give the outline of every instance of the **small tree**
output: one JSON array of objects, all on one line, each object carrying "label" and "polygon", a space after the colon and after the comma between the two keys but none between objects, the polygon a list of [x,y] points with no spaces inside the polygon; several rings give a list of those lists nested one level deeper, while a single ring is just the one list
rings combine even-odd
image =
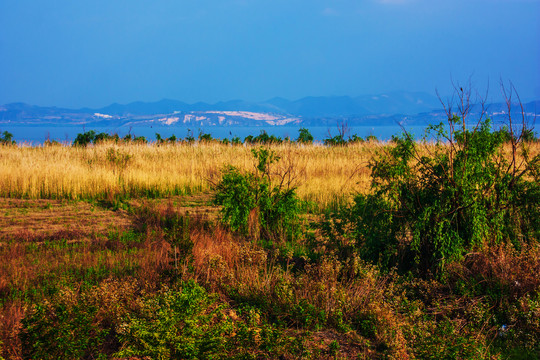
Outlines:
[{"label": "small tree", "polygon": [[12,140],[13,136],[14,135],[6,131],[5,131],[1,133],[0,140],[0,145],[14,145],[16,141]]},{"label": "small tree", "polygon": [[310,144],[312,143],[314,139],[312,135],[309,131],[309,130],[305,128],[301,128],[300,130],[299,128],[299,137],[298,135],[297,142],[299,143],[306,144]]}]

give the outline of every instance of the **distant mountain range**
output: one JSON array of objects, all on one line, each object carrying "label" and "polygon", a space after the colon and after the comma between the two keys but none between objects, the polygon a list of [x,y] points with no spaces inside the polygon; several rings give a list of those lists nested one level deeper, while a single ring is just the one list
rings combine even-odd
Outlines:
[{"label": "distant mountain range", "polygon": [[[388,94],[354,97],[345,96],[333,97],[307,97],[293,101],[281,98],[275,98],[261,102],[251,102],[236,100],[211,104],[201,102],[190,104],[175,100],[165,99],[155,102],[133,102],[125,105],[116,103],[99,109],[82,108],[78,109],[33,106],[22,103],[14,103],[0,106],[0,126],[5,125],[39,126],[48,125],[58,126],[83,125],[88,127],[109,126],[179,125],[194,126],[256,126],[291,125],[320,126],[335,125],[337,121],[346,122],[350,125],[366,125],[370,126],[403,124],[414,125],[423,125],[444,120],[446,115],[438,98],[429,94],[418,92],[393,92]],[[488,116],[495,121],[506,118],[507,106],[503,103],[493,103],[486,106]],[[540,100],[523,104],[524,112],[530,117],[540,113]],[[473,119],[480,114],[480,106],[472,106],[470,117]],[[522,109],[516,105],[512,109],[519,115]]]}]

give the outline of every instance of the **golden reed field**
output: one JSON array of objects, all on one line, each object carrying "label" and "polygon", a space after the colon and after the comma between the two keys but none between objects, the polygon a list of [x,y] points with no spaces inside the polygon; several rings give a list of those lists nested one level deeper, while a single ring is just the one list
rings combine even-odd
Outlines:
[{"label": "golden reed field", "polygon": [[[143,144],[111,142],[87,147],[57,146],[0,146],[0,197],[12,198],[47,199],[63,198],[72,199],[87,199],[118,196],[135,197],[160,197],[175,194],[192,194],[210,190],[212,182],[218,179],[223,168],[227,165],[232,165],[244,170],[254,169],[255,160],[250,150],[256,146],[230,146],[215,142],[190,144]],[[298,185],[298,196],[324,206],[338,197],[347,197],[354,193],[367,190],[369,186],[369,161],[386,143],[370,142],[345,146],[329,147],[318,145],[283,144],[269,146],[282,158],[274,167],[274,171],[281,173],[290,170],[294,184]]]},{"label": "golden reed field", "polygon": [[[255,145],[233,146],[216,142],[189,144],[184,143],[170,144],[146,144],[109,142],[85,147],[63,146],[0,146],[0,197],[11,198],[46,199],[89,199],[120,196],[131,197],[165,197],[169,195],[191,194],[209,191],[212,183],[218,179],[223,168],[229,164],[244,170],[252,170],[256,162],[251,152]],[[297,194],[303,199],[309,200],[323,207],[338,199],[348,198],[351,194],[368,191],[370,182],[369,162],[375,154],[389,144],[382,142],[366,142],[342,146],[302,145],[291,143],[269,146],[281,159],[274,167],[275,173],[283,173],[290,169],[294,186],[298,186]],[[529,149],[531,157],[540,152],[540,144],[531,142]],[[511,146],[507,145],[504,151],[509,154]]]}]

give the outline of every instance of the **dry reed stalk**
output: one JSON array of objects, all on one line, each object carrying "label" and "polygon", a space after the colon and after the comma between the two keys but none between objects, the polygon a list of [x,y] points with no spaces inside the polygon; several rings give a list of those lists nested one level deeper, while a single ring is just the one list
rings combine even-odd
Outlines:
[{"label": "dry reed stalk", "polygon": [[[172,194],[202,192],[210,190],[210,180],[216,180],[225,165],[230,164],[246,171],[253,170],[255,162],[251,152],[252,146],[230,146],[214,143],[202,143],[194,145],[181,144],[157,146],[153,145],[107,143],[86,148],[61,146],[45,147],[12,147],[0,146],[0,196],[10,198],[67,198],[71,199],[92,198],[104,198],[109,194],[135,197],[142,196],[164,196]],[[300,197],[326,205],[342,195],[366,190],[369,183],[369,170],[366,166],[374,151],[384,145],[377,142],[330,148],[318,145],[300,146],[293,144],[270,145],[282,159],[276,168],[289,166],[293,168]],[[119,164],[111,160],[110,153],[129,158],[125,164]]]}]

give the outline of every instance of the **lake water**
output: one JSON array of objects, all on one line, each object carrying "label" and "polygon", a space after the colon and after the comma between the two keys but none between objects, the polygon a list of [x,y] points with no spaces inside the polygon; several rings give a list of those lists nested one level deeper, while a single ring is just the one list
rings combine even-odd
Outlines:
[{"label": "lake water", "polygon": [[[211,134],[215,139],[231,138],[238,135],[242,140],[249,135],[258,136],[264,129],[268,134],[286,138],[297,139],[301,126],[233,127],[219,127],[191,128],[179,126],[157,126],[135,127],[97,127],[93,128],[78,126],[0,126],[0,132],[7,131],[13,134],[13,139],[19,143],[26,143],[32,145],[41,145],[47,138],[64,143],[72,143],[78,133],[91,130],[113,134],[117,133],[121,138],[129,133],[133,135],[146,137],[150,142],[156,139],[155,133],[159,133],[163,139],[174,135],[179,139],[186,137],[189,132],[196,138],[200,132]],[[381,140],[389,140],[391,136],[403,132],[398,125],[391,126],[358,126],[350,127],[345,137],[355,134],[363,138],[372,134]],[[315,126],[307,128],[317,141],[322,141],[327,138],[339,134],[337,127]],[[425,126],[413,126],[405,128],[417,138],[423,135]]]}]

